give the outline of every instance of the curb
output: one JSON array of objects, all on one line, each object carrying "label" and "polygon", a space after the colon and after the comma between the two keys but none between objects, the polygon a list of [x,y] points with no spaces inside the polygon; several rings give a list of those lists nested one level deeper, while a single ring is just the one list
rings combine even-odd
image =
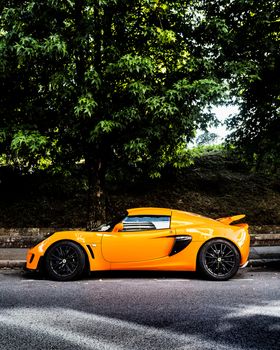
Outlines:
[{"label": "curb", "polygon": [[5,269],[5,268],[9,269],[18,268],[25,268],[26,262],[25,260],[0,260],[0,269]]},{"label": "curb", "polygon": [[276,258],[274,259],[255,259],[249,260],[247,267],[279,267],[280,270],[280,258]]}]

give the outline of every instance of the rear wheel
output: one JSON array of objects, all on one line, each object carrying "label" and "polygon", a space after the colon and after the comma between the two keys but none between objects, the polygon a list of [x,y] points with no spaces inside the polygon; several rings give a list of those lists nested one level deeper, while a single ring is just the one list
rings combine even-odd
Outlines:
[{"label": "rear wheel", "polygon": [[204,245],[200,251],[198,258],[198,264],[201,271],[208,279],[215,280],[224,281],[229,279],[234,276],[237,272],[240,264],[240,257],[239,253],[237,249],[232,243],[222,239],[216,239],[208,242]]},{"label": "rear wheel", "polygon": [[85,256],[84,252],[81,247],[73,242],[69,241],[60,241],[51,246],[46,255],[45,263],[46,271],[50,278],[55,280],[62,281],[67,281],[71,280],[76,279],[81,275],[85,267]]}]

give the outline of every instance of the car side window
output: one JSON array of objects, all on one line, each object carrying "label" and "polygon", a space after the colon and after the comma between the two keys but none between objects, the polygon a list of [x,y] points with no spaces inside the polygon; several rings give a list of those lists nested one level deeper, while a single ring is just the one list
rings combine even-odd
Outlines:
[{"label": "car side window", "polygon": [[124,228],[122,232],[135,231],[158,230],[162,229],[166,229],[170,228],[170,216],[127,216],[123,221]]}]

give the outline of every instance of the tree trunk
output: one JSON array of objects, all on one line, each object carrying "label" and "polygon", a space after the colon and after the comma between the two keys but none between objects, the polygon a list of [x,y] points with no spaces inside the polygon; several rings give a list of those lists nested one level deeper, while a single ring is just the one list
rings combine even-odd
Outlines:
[{"label": "tree trunk", "polygon": [[91,157],[87,160],[88,182],[88,214],[87,229],[91,230],[96,227],[105,222],[106,218],[106,211],[105,194],[104,187],[105,177],[104,164],[100,157],[95,158]]}]

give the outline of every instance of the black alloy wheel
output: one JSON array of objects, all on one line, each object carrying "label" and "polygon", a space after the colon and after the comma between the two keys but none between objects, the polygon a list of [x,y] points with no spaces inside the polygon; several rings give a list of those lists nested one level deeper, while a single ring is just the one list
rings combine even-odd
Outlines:
[{"label": "black alloy wheel", "polygon": [[55,280],[62,281],[67,281],[75,279],[79,277],[82,273],[85,267],[85,255],[83,249],[78,245],[73,242],[69,241],[60,241],[51,246],[46,255],[45,264],[46,270],[50,278]]},{"label": "black alloy wheel", "polygon": [[199,254],[198,260],[198,264],[200,269],[205,276],[210,279],[215,280],[224,281],[229,279],[234,276],[237,272],[240,264],[240,257],[239,253],[237,249],[231,242],[221,239],[215,239],[206,243],[202,248]]}]

